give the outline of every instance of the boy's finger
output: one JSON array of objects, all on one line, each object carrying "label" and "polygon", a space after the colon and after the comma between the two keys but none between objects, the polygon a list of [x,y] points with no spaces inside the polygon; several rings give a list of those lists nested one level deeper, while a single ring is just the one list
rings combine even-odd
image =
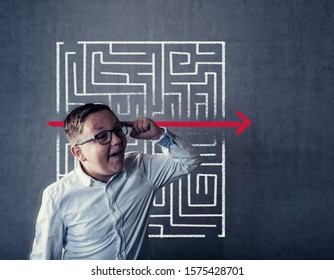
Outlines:
[{"label": "boy's finger", "polygon": [[148,120],[146,118],[143,123],[143,127],[144,131],[146,131],[150,129],[150,124]]},{"label": "boy's finger", "polygon": [[132,133],[139,134],[140,133],[138,127],[138,121],[139,123],[138,118],[137,120],[133,121],[131,126],[132,130]]},{"label": "boy's finger", "polygon": [[138,128],[137,128],[139,132],[144,132],[143,126],[143,122],[144,120],[143,119],[139,119],[138,122]]}]

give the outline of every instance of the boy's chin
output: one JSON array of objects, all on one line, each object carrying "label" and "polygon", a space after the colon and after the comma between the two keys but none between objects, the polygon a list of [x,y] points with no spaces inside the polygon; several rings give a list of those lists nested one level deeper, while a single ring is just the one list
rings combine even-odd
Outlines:
[{"label": "boy's chin", "polygon": [[120,172],[123,168],[124,162],[124,155],[120,155],[116,157],[110,157],[109,160],[109,169],[112,173],[113,174]]},{"label": "boy's chin", "polygon": [[120,170],[121,172],[123,168],[123,164],[118,164],[117,166],[113,166],[112,170],[110,171],[112,171],[112,175],[120,172]]}]

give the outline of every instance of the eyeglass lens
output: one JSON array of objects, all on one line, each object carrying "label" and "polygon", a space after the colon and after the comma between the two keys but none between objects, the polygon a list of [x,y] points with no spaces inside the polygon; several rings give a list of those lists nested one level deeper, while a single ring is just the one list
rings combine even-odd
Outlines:
[{"label": "eyeglass lens", "polygon": [[126,126],[122,124],[112,130],[100,132],[96,137],[100,144],[109,144],[112,138],[112,133],[115,133],[118,137],[122,137],[126,135],[128,132],[128,130]]}]

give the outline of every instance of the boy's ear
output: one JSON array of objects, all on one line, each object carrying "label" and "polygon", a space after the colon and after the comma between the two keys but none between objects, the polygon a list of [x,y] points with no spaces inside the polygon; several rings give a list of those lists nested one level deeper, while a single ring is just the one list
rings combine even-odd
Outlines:
[{"label": "boy's ear", "polygon": [[84,162],[82,161],[86,161],[86,159],[82,152],[80,148],[76,146],[71,146],[71,152],[75,158],[79,159],[77,160]]}]

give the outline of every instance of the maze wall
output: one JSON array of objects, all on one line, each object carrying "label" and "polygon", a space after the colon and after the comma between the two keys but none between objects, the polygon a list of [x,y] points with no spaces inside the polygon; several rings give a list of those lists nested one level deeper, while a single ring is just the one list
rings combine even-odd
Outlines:
[{"label": "maze wall", "polygon": [[[75,44],[67,44],[63,42],[56,42],[56,111],[61,119],[76,106],[90,102],[108,104],[121,120],[130,120],[147,115],[157,121],[212,121],[225,119],[225,72],[225,42],[149,42],[82,41]],[[204,238],[210,235],[225,236],[225,218],[224,213],[225,205],[225,145],[223,131],[211,128],[175,128],[171,130],[190,140],[200,151],[205,161],[197,171],[171,184],[158,192],[153,205],[149,228],[149,236],[153,238]],[[56,142],[57,158],[56,172],[58,180],[77,165],[71,154],[65,135],[58,133]],[[147,153],[161,153],[160,148],[155,146],[149,141],[139,141],[128,137],[128,151],[135,150]]]}]

